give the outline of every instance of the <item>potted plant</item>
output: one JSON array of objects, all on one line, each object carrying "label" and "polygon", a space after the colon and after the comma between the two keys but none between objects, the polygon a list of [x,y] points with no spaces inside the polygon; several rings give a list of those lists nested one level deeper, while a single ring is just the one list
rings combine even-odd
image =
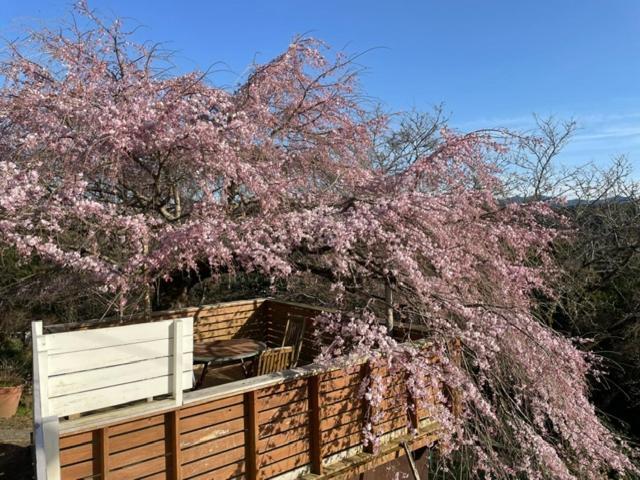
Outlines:
[{"label": "potted plant", "polygon": [[22,395],[24,384],[24,380],[21,374],[21,368],[9,361],[5,360],[0,363],[0,418],[9,418],[15,415]]}]

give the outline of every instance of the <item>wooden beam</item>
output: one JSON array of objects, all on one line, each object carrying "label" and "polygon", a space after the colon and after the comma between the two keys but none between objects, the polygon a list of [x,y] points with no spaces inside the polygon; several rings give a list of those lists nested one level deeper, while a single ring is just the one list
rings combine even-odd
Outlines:
[{"label": "wooden beam", "polygon": [[414,480],[421,480],[419,472],[416,464],[413,458],[413,455],[406,441],[402,441],[401,444],[405,452]]},{"label": "wooden beam", "polygon": [[244,393],[245,423],[245,448],[246,476],[247,480],[256,480],[258,475],[258,439],[259,429],[257,411],[257,390]]},{"label": "wooden beam", "polygon": [[320,392],[320,379],[319,375],[315,375],[308,378],[307,384],[308,390],[309,431],[310,439],[310,451],[311,473],[318,474],[322,474],[322,449],[320,423],[321,417]]},{"label": "wooden beam", "polygon": [[170,466],[169,479],[174,480],[182,480],[182,454],[180,436],[180,417],[179,410],[177,409],[166,414],[167,424],[167,436],[169,443],[168,447],[170,455]]},{"label": "wooden beam", "polygon": [[[410,404],[408,411],[409,423],[412,430],[417,431],[419,426],[418,403],[419,399],[415,398],[412,394],[408,387],[406,388],[406,392],[408,403]],[[404,379],[406,387],[406,382],[407,378],[405,377]]]},{"label": "wooden beam", "polygon": [[[363,398],[362,401],[363,416],[362,414],[363,422],[363,426],[368,422],[371,417],[371,410],[373,407],[370,402]],[[366,361],[361,368],[362,375],[362,379],[366,378],[371,376],[372,369],[370,361]],[[374,449],[372,444],[370,441],[367,445],[363,445],[363,452],[370,454],[373,453]],[[372,424],[372,430],[374,427]]]},{"label": "wooden beam", "polygon": [[109,436],[108,427],[105,427],[98,430],[98,440],[99,462],[98,460],[100,479],[103,480],[107,480],[109,477]]},{"label": "wooden beam", "polygon": [[387,280],[385,284],[385,296],[387,324],[388,332],[392,332],[394,325],[393,297],[392,289]]},{"label": "wooden beam", "polygon": [[183,401],[183,359],[183,323],[182,319],[177,319],[173,321],[173,326],[172,365],[173,380],[172,385],[172,392],[177,406],[181,406]]}]

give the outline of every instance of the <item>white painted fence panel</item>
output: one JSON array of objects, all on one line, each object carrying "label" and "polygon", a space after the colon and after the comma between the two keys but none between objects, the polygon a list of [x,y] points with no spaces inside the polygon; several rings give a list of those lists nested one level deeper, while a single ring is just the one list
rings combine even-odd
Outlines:
[{"label": "white painted fence panel", "polygon": [[[90,391],[95,391],[113,386],[145,380],[151,377],[166,377],[173,374],[173,358],[166,356],[137,362],[112,366],[97,370],[93,369],[49,377],[49,398],[65,396]],[[181,371],[192,374],[192,359],[187,355],[182,355]]]},{"label": "white painted fence panel", "polygon": [[[50,356],[61,353],[100,349],[115,346],[139,343],[173,338],[173,320],[162,320],[164,321],[151,322],[120,326],[56,333],[46,335],[47,348]],[[183,335],[193,338],[193,318],[183,318]]]},{"label": "white painted fence panel", "polygon": [[[167,339],[140,343],[119,345],[95,350],[93,355],[85,351],[80,351],[51,355],[48,359],[50,376],[86,371],[109,367],[135,363],[167,356]],[[193,349],[193,337],[183,336],[183,353],[191,353]]]},{"label": "white painted fence panel", "polygon": [[[61,416],[123,404],[133,401],[172,393],[173,381],[173,375],[145,379],[104,388],[91,390],[64,396],[49,399],[50,408],[56,415]],[[193,376],[192,369],[183,373],[181,380],[183,385],[190,387]]]},{"label": "white painted fence panel", "polygon": [[183,390],[192,388],[193,378],[193,318],[185,318],[129,325],[49,334],[44,336],[41,322],[34,322],[32,332],[34,363],[34,420],[37,472],[37,480],[58,480],[60,475],[58,441],[58,418],[64,416],[100,409],[164,395],[171,394],[176,404],[181,406]]}]

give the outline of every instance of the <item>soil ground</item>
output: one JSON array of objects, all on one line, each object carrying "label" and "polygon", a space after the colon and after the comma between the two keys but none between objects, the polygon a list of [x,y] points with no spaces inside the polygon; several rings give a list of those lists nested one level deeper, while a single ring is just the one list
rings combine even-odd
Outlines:
[{"label": "soil ground", "polygon": [[0,480],[31,480],[33,477],[31,442],[32,420],[31,411],[27,404],[30,399],[26,398],[24,402],[20,405],[18,412],[14,417],[7,419],[0,418]]}]

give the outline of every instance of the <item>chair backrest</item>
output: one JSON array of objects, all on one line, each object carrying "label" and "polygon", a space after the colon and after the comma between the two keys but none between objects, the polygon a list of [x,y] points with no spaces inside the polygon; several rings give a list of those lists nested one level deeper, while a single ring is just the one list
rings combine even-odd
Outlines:
[{"label": "chair backrest", "polygon": [[290,368],[293,354],[293,347],[289,346],[287,347],[283,347],[267,349],[260,354],[256,371],[256,375],[258,376],[283,370]]},{"label": "chair backrest", "polygon": [[306,323],[305,319],[298,320],[288,319],[287,322],[284,333],[282,347],[288,346],[292,346],[293,348],[292,366],[296,367],[302,346]]}]

